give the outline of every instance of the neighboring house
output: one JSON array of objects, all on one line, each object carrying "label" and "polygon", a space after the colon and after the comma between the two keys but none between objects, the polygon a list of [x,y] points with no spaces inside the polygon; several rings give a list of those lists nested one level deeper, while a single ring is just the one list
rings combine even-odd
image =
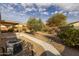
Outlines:
[{"label": "neighboring house", "polygon": [[15,22],[5,21],[1,20],[0,23],[1,26],[0,27],[1,27],[0,30],[4,31],[8,31],[8,29],[18,24],[20,24]]},{"label": "neighboring house", "polygon": [[8,31],[8,30],[7,26],[3,25],[1,25],[1,31]]},{"label": "neighboring house", "polygon": [[[0,20],[0,30],[4,32],[9,30],[8,29],[11,27],[9,26],[14,26],[19,23],[13,22],[12,22]],[[7,48],[6,43],[6,39],[3,34],[4,33],[0,32],[0,55],[3,55],[3,53],[6,53],[6,46]]]},{"label": "neighboring house", "polygon": [[27,32],[28,30],[27,26],[25,25],[27,24],[19,24],[15,25],[15,26],[14,30],[20,32]]},{"label": "neighboring house", "polygon": [[21,24],[16,22],[6,21],[1,20],[0,22],[1,26],[1,29],[0,30],[4,31],[8,31],[9,29],[13,29],[15,31],[22,32],[26,32],[27,31],[28,32],[29,31],[26,25],[27,24]]},{"label": "neighboring house", "polygon": [[75,21],[77,22],[73,22],[68,25],[74,26],[75,29],[79,29],[79,21]]}]

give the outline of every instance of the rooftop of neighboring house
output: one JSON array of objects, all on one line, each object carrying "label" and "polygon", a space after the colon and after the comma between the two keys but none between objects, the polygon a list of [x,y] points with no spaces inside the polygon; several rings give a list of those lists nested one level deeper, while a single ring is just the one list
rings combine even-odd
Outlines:
[{"label": "rooftop of neighboring house", "polygon": [[0,20],[0,23],[3,24],[10,24],[14,25],[19,24],[19,23],[11,21],[8,21]]},{"label": "rooftop of neighboring house", "polygon": [[74,25],[72,24],[77,25],[78,24],[79,26],[79,21],[77,21],[75,22],[69,23],[69,25]]}]

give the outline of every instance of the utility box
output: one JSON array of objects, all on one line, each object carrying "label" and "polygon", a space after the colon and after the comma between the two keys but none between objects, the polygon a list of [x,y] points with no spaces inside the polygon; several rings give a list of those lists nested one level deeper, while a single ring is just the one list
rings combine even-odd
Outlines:
[{"label": "utility box", "polygon": [[23,47],[22,49],[22,41],[18,40],[10,40],[12,41],[8,41],[7,44],[7,53],[9,53],[9,55],[14,55],[22,51]]}]

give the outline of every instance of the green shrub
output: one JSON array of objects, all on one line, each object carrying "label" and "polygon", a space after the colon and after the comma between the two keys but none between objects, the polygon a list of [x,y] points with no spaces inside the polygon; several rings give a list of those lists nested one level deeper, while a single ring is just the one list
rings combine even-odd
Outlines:
[{"label": "green shrub", "polygon": [[69,28],[65,30],[60,32],[58,35],[60,39],[62,39],[66,45],[74,47],[72,46],[76,46],[79,45],[79,30],[73,28]]},{"label": "green shrub", "polygon": [[11,29],[8,30],[8,32],[13,32],[14,31],[12,27]]}]

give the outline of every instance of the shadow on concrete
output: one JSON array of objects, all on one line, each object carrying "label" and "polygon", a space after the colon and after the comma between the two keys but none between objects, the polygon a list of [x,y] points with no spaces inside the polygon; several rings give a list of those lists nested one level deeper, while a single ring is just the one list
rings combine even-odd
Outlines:
[{"label": "shadow on concrete", "polygon": [[62,53],[60,54],[63,56],[79,56],[79,48],[71,47],[65,46],[65,47]]},{"label": "shadow on concrete", "polygon": [[54,54],[49,51],[45,51],[39,56],[56,56]]}]

